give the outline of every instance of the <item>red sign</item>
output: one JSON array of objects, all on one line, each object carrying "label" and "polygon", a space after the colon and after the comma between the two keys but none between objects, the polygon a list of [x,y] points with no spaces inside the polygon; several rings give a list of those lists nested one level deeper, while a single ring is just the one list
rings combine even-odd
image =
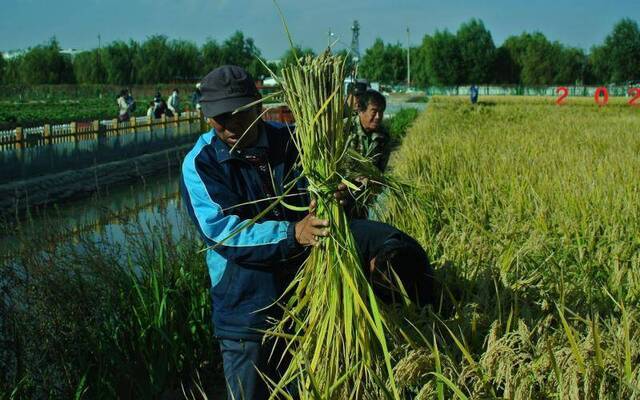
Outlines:
[{"label": "red sign", "polygon": [[569,93],[568,89],[565,87],[560,87],[556,89],[556,93],[559,94],[557,93],[563,92],[563,94],[556,100],[556,104],[558,105],[562,105],[564,104],[564,100],[567,96],[568,98]]},{"label": "red sign", "polygon": [[[608,91],[606,87],[597,87],[594,97],[595,102],[601,107],[607,105],[609,100],[609,95]],[[629,89],[627,93],[631,96],[634,96],[627,102],[631,106],[640,106],[640,88],[634,87]],[[562,93],[556,100],[556,105],[561,105],[566,104],[565,99],[569,96],[569,92],[568,88],[563,86],[556,89],[556,94]]]}]

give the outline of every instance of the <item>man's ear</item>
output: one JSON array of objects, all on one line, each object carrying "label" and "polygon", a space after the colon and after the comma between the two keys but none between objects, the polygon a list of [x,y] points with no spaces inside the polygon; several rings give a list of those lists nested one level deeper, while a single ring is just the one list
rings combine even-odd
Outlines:
[{"label": "man's ear", "polygon": [[209,117],[207,117],[206,120],[208,125],[212,128],[216,129],[216,125],[218,125],[214,120],[213,118]]}]

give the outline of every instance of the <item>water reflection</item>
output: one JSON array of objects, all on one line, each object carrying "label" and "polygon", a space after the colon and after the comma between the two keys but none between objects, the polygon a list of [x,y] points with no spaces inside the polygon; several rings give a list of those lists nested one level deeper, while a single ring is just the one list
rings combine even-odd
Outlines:
[{"label": "water reflection", "polygon": [[34,242],[42,242],[42,251],[53,251],[63,245],[79,245],[81,241],[92,241],[104,249],[116,247],[122,254],[130,253],[126,246],[135,242],[131,237],[150,235],[162,224],[162,229],[175,237],[187,229],[191,229],[178,192],[178,177],[163,175],[132,184],[110,188],[90,198],[49,207],[34,211],[18,220],[10,221],[0,232],[0,254],[10,257],[27,248],[31,249]]},{"label": "water reflection", "polygon": [[173,148],[184,144],[193,143],[200,134],[200,128],[199,123],[181,122],[179,126],[171,124],[149,128],[143,128],[131,133],[124,133],[91,138],[84,140],[73,140],[62,142],[0,151],[0,184],[70,170],[85,168],[104,163],[132,158],[141,155]]}]

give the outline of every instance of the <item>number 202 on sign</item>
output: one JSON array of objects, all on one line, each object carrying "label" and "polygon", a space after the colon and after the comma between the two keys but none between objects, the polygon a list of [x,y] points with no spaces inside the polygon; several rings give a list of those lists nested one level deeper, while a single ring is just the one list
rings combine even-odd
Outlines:
[{"label": "number 202 on sign", "polygon": [[[606,87],[600,87],[596,89],[594,97],[595,101],[599,106],[603,106],[607,104],[609,100],[609,95],[608,91]],[[628,94],[633,97],[627,102],[631,106],[640,106],[640,88],[636,87],[628,89]],[[563,105],[565,100],[569,96],[569,92],[568,88],[563,86],[556,89],[556,94],[561,95],[557,98],[556,103],[558,105]]]}]

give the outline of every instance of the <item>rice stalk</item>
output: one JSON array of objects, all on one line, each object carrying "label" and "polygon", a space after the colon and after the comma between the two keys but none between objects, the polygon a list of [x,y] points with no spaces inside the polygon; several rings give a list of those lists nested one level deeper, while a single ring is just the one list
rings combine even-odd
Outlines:
[{"label": "rice stalk", "polygon": [[393,374],[391,355],[387,342],[390,326],[384,309],[380,307],[361,267],[354,239],[350,231],[346,212],[332,194],[340,182],[357,189],[352,179],[372,166],[371,161],[356,157],[349,151],[343,118],[344,106],[342,87],[345,74],[344,59],[325,53],[317,57],[306,57],[296,64],[283,67],[281,78],[284,97],[296,121],[296,131],[293,140],[299,151],[302,175],[308,182],[308,191],[317,203],[316,216],[329,221],[331,234],[312,249],[308,258],[287,290],[288,298],[283,319],[270,330],[269,334],[286,341],[291,357],[291,361],[284,375],[273,389],[272,398],[278,398],[295,376],[299,398],[345,399],[390,397],[400,398]]}]

